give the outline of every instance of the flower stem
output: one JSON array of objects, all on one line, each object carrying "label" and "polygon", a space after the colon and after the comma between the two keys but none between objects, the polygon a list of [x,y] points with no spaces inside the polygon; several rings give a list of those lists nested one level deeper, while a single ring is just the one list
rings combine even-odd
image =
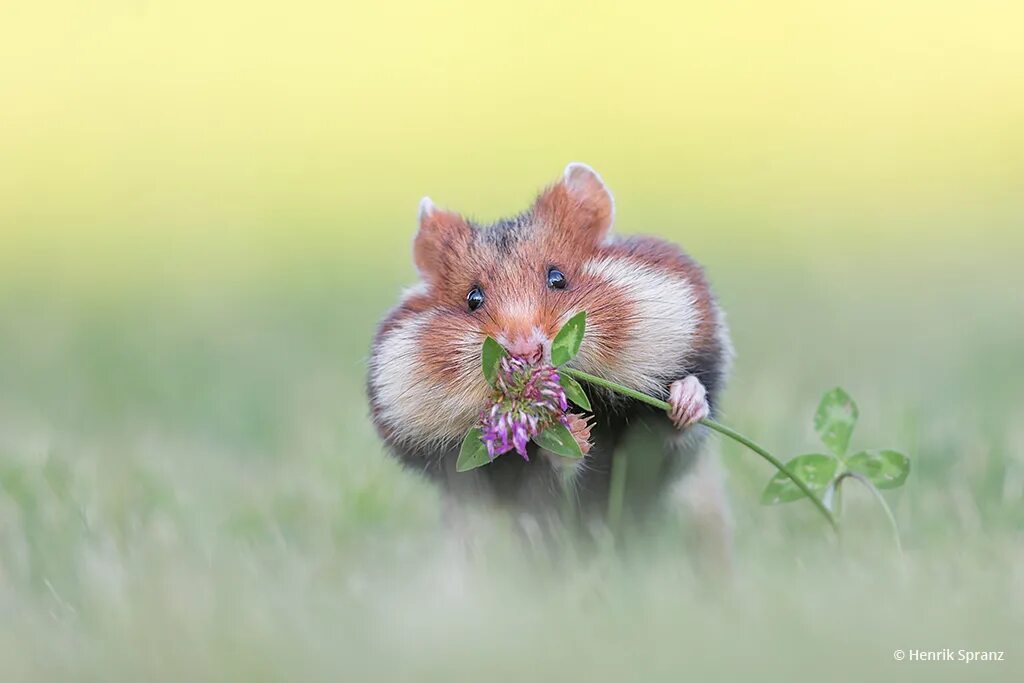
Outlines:
[{"label": "flower stem", "polygon": [[[788,477],[815,505],[838,535],[839,528],[837,520],[825,504],[800,478],[795,475],[778,459],[757,443],[732,429],[709,418],[699,420],[705,426],[738,442],[759,455]],[[667,402],[594,375],[578,370],[562,366],[560,371],[591,384],[605,388],[635,399],[662,410],[669,411],[671,407]]]},{"label": "flower stem", "polygon": [[615,538],[620,537],[625,496],[625,487],[628,462],[628,458],[622,450],[614,454],[611,470],[611,478],[609,484],[608,515],[608,524]]},{"label": "flower stem", "polygon": [[851,478],[858,481],[868,488],[884,512],[891,529],[899,557],[903,557],[903,551],[898,526],[891,510],[881,493],[870,480],[858,472],[846,471],[837,477],[834,486],[837,496],[840,492],[840,486],[845,478]]}]

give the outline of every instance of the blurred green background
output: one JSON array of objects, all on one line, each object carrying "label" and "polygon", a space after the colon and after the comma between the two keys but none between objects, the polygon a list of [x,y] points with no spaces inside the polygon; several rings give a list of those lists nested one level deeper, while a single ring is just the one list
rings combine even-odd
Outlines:
[{"label": "blurred green background", "polygon": [[[441,680],[765,678],[1012,680],[1022,673],[1024,620],[1024,280],[1019,263],[1024,243],[1024,7],[1015,2],[515,3],[174,2],[9,3],[0,10],[0,613],[0,656],[5,680]],[[365,412],[364,364],[375,323],[414,277],[409,247],[421,195],[484,220],[518,212],[573,159],[594,165],[615,192],[619,233],[649,232],[679,241],[706,266],[730,319],[739,355],[723,420],[788,456],[819,449],[809,420],[821,392],[840,383],[861,403],[854,447],[894,447],[910,454],[914,469],[905,488],[888,494],[903,531],[907,560],[895,564],[883,521],[865,496],[848,495],[849,540],[839,560],[808,505],[761,509],[755,501],[770,472],[748,452],[722,443],[739,528],[737,586],[723,596],[694,575],[676,523],[668,519],[634,541],[625,557],[608,549],[553,564],[527,556],[505,522],[493,519],[474,563],[458,562],[441,531],[436,493],[383,456]],[[896,663],[893,649],[1006,650],[1004,663]]]}]

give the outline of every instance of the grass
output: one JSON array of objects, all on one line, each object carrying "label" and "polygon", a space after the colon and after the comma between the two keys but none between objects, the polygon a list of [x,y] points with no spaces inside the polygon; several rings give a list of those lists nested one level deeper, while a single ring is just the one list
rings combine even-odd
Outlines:
[{"label": "grass", "polygon": [[[766,509],[756,504],[770,468],[735,444],[720,442],[736,512],[738,569],[735,588],[722,593],[694,570],[679,522],[669,517],[631,540],[621,555],[603,547],[585,557],[570,550],[557,562],[524,551],[507,520],[481,518],[484,546],[472,563],[461,562],[442,532],[436,492],[384,456],[365,413],[362,365],[374,324],[410,277],[405,265],[337,263],[303,279],[267,276],[225,287],[190,286],[185,277],[97,294],[61,291],[41,278],[10,281],[0,307],[0,655],[5,681],[358,680],[679,680],[684,678],[1012,680],[1024,673],[1024,431],[1024,397],[1018,373],[1024,330],[1009,260],[993,254],[963,278],[908,256],[896,268],[858,254],[831,258],[737,256],[724,243],[697,254],[708,262],[731,322],[740,357],[725,402],[724,420],[784,457],[817,449],[810,417],[823,390],[840,383],[857,398],[862,411],[852,448],[891,446],[911,455],[913,473],[903,489],[885,494],[901,525],[907,560],[896,563],[884,519],[856,486],[845,489],[849,532],[839,558],[814,510],[804,503]],[[897,663],[893,649],[1005,650],[1002,663]]]}]

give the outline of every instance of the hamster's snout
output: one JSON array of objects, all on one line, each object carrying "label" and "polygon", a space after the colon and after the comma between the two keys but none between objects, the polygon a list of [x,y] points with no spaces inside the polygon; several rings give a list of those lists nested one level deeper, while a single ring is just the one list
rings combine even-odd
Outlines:
[{"label": "hamster's snout", "polygon": [[532,364],[539,363],[545,357],[545,345],[542,340],[538,339],[536,335],[532,335],[529,337],[517,337],[512,342],[503,344],[510,355],[516,356],[521,358]]}]

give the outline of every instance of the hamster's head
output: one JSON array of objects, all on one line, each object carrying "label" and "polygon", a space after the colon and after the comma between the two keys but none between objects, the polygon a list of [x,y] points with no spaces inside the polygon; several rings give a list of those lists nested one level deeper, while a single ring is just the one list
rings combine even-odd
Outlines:
[{"label": "hamster's head", "polygon": [[512,354],[535,362],[549,358],[552,339],[563,324],[578,311],[587,310],[590,316],[593,299],[599,298],[602,280],[587,271],[586,264],[597,256],[614,220],[614,200],[597,173],[584,164],[570,163],[560,180],[543,191],[529,210],[513,218],[487,226],[477,226],[457,213],[437,208],[429,198],[422,199],[419,214],[419,229],[414,242],[414,259],[432,305],[445,311],[452,339],[433,338],[438,355],[451,353],[468,338],[475,341],[472,353],[479,354],[479,344],[485,336],[492,336]]}]

